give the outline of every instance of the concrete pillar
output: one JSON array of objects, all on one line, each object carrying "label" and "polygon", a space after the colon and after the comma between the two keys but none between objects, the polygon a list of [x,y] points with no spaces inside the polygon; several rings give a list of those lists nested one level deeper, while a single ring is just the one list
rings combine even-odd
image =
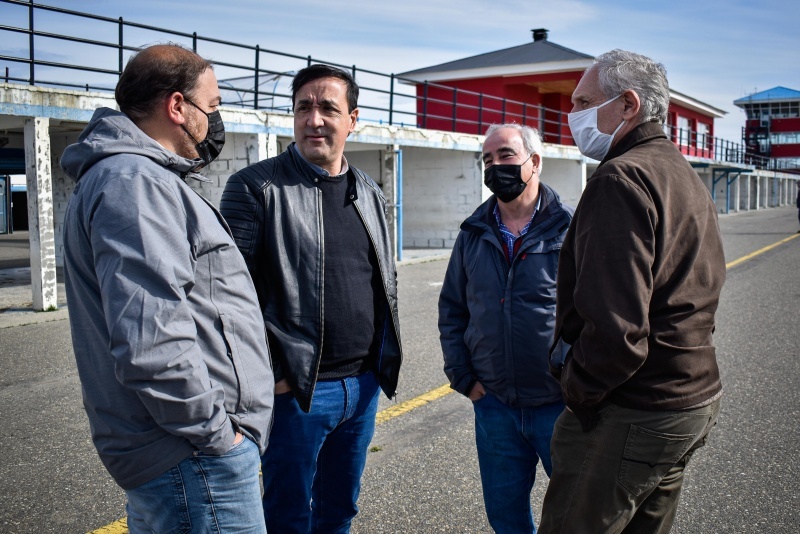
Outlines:
[{"label": "concrete pillar", "polygon": [[273,134],[262,134],[258,134],[258,139],[259,147],[265,151],[262,156],[258,161],[262,161],[264,159],[274,157],[278,155],[277,140],[277,135]]},{"label": "concrete pillar", "polygon": [[[246,161],[246,165],[251,165],[263,160],[277,155],[277,136],[273,134],[261,133],[247,135],[245,142]],[[233,171],[241,170],[237,168]]]},{"label": "concrete pillar", "polygon": [[402,260],[402,243],[399,243],[399,236],[403,233],[399,225],[403,223],[399,218],[399,211],[402,207],[401,204],[402,200],[399,196],[398,191],[399,187],[398,180],[401,179],[398,175],[398,145],[388,145],[381,151],[381,171],[382,177],[381,181],[383,194],[387,200],[387,211],[386,216],[389,234],[396,260]]},{"label": "concrete pillar", "polygon": [[742,183],[742,187],[744,188],[744,198],[739,206],[746,211],[750,211],[751,195],[751,185],[752,175],[745,175],[745,179]]},{"label": "concrete pillar", "polygon": [[38,311],[53,309],[57,306],[57,289],[54,223],[53,216],[54,210],[52,189],[51,154],[49,131],[49,119],[36,117],[25,120],[24,128],[25,159],[26,169],[30,249],[31,257],[32,300],[34,309]]},{"label": "concrete pillar", "polygon": [[742,177],[740,177],[740,194],[741,194],[739,206],[740,210],[748,211],[750,178],[750,175],[745,175]]},{"label": "concrete pillar", "polygon": [[788,194],[788,179],[783,178],[782,183],[782,205],[788,205],[789,201]]},{"label": "concrete pillar", "polygon": [[741,173],[737,173],[737,176],[734,182],[735,186],[734,187],[734,195],[733,204],[735,213],[740,211],[740,199],[741,177]]}]

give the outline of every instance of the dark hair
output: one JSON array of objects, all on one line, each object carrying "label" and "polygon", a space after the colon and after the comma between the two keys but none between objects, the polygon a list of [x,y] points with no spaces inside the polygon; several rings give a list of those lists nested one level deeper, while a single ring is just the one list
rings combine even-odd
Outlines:
[{"label": "dark hair", "polygon": [[297,72],[293,79],[291,86],[293,107],[294,107],[297,91],[308,83],[323,78],[334,78],[344,81],[346,88],[346,97],[348,105],[348,113],[352,112],[358,105],[359,88],[351,74],[343,69],[324,64],[314,64]]},{"label": "dark hair", "polygon": [[174,92],[179,92],[191,99],[196,88],[199,77],[208,69],[212,67],[210,63],[192,51],[177,44],[171,43],[151,46],[142,50],[129,59],[115,89],[115,98],[122,112],[135,122],[143,119],[150,115],[158,104]]}]

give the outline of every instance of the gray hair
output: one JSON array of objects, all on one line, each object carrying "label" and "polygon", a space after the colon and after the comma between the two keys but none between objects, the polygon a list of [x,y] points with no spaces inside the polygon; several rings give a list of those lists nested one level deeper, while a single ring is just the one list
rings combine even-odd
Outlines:
[{"label": "gray hair", "polygon": [[595,63],[590,69],[597,69],[600,88],[609,99],[621,94],[627,90],[634,90],[638,95],[642,106],[639,114],[640,122],[658,122],[663,125],[666,121],[669,102],[669,88],[665,66],[645,56],[624,50],[616,49],[595,58]]},{"label": "gray hair", "polygon": [[537,170],[541,173],[543,155],[542,157],[543,146],[540,132],[537,129],[515,123],[506,123],[502,124],[492,124],[486,131],[485,137],[489,137],[493,133],[498,130],[505,128],[509,128],[519,131],[521,136],[524,148],[529,156],[537,153],[540,157],[540,162]]}]

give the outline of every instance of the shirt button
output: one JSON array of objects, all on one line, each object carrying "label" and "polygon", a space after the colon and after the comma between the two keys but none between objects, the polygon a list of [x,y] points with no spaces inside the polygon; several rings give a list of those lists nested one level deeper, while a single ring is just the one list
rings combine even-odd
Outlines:
[{"label": "shirt button", "polygon": [[352,200],[355,198],[354,195],[350,195],[349,199],[350,198]]},{"label": "shirt button", "polygon": [[319,182],[319,178],[314,178],[314,182],[317,183]]}]

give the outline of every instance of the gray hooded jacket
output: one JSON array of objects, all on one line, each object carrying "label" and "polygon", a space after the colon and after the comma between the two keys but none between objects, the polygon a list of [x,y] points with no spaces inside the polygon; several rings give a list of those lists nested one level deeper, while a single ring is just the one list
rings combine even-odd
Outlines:
[{"label": "gray hooded jacket", "polygon": [[123,489],[132,489],[162,474],[196,451],[218,455],[231,449],[236,429],[257,443],[263,453],[271,423],[274,382],[260,308],[245,264],[220,214],[180,178],[198,163],[169,152],[139,129],[122,113],[101,107],[76,143],[66,148],[60,165],[77,183],[66,211],[64,227],[64,268],[74,350],[94,443],[106,468]]}]

